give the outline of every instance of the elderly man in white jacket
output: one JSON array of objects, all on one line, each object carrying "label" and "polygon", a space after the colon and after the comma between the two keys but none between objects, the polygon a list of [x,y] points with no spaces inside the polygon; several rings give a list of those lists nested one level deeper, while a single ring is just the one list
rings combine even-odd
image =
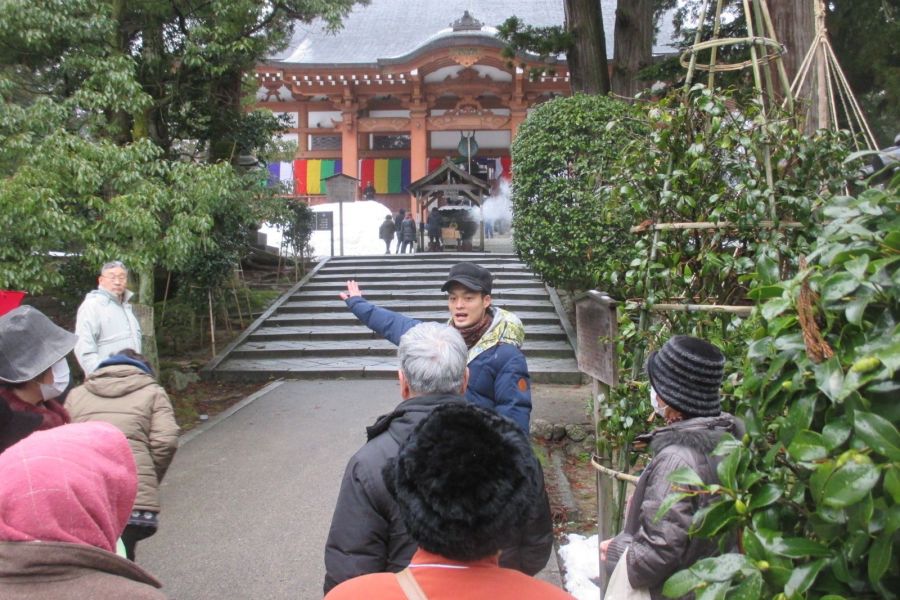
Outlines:
[{"label": "elderly man in white jacket", "polygon": [[103,265],[98,282],[98,289],[89,292],[78,310],[75,333],[78,337],[74,353],[86,376],[92,373],[103,360],[123,349],[129,348],[141,353],[142,331],[129,302],[133,293],[126,289],[128,271],[121,261],[113,261]]}]

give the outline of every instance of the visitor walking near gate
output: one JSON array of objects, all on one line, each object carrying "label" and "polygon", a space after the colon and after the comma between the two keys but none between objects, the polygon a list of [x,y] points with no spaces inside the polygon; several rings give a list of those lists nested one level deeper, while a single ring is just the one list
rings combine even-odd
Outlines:
[{"label": "visitor walking near gate", "polygon": [[385,249],[385,254],[390,254],[390,245],[394,238],[395,230],[395,226],[391,215],[386,215],[384,220],[379,227],[379,237],[384,241],[386,250]]},{"label": "visitor walking near gate", "polygon": [[[350,460],[345,470],[325,549],[325,591],[348,579],[369,573],[396,572],[407,566],[416,549],[416,542],[410,535],[384,482],[382,472],[417,425],[441,406],[467,406],[464,397],[471,370],[466,368],[467,348],[461,334],[452,327],[436,323],[421,323],[412,327],[403,334],[399,344],[400,368],[398,374],[402,401],[393,412],[381,417],[366,431],[368,441]],[[527,464],[526,475],[513,475],[523,489],[528,489],[529,501],[515,509],[520,515],[514,534],[492,541],[501,549],[500,565],[533,575],[545,566],[552,549],[553,535],[549,504],[539,464],[532,454],[524,433],[510,420],[496,418],[505,422],[506,437],[530,450],[518,463],[515,457],[504,457],[506,467],[515,472],[515,464]],[[493,452],[504,456],[510,449],[507,443],[498,443]],[[483,439],[480,444],[491,444]]]},{"label": "visitor walking near gate", "polygon": [[414,252],[417,232],[417,226],[412,214],[413,213],[407,213],[404,219],[401,223],[399,232],[401,241],[401,253]]},{"label": "visitor walking near gate", "polygon": [[[524,328],[518,317],[512,313],[493,306],[491,296],[493,277],[487,269],[473,263],[462,262],[453,266],[441,290],[448,293],[449,324],[462,334],[468,348],[468,365],[470,372],[470,382],[465,396],[469,402],[492,410],[516,422],[527,435],[530,431],[531,395],[530,377],[525,357],[520,348],[524,340]],[[347,282],[347,291],[341,293],[341,297],[356,317],[372,330],[395,344],[399,344],[402,335],[420,321],[375,305],[364,299],[358,283],[352,280]]]},{"label": "visitor walking near gate", "polygon": [[430,210],[427,222],[427,232],[429,239],[429,243],[428,252],[437,252],[441,250],[441,239],[442,217],[437,207],[435,207]]},{"label": "visitor walking near gate", "polygon": [[393,219],[395,230],[396,237],[396,241],[395,254],[399,254],[401,246],[402,241],[401,230],[401,224],[403,221],[406,213],[405,209],[401,208],[397,212]]}]

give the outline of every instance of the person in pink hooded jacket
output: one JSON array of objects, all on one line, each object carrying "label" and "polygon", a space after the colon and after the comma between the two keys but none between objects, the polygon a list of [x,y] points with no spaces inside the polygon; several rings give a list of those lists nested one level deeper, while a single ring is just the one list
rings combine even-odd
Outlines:
[{"label": "person in pink hooded jacket", "polygon": [[142,600],[163,600],[167,597],[158,589],[162,586],[155,578],[130,561],[115,554],[117,540],[130,516],[137,489],[136,467],[127,439],[115,426],[101,422],[66,425],[34,433],[0,454],[0,598],[7,600],[72,600],[90,598]]}]

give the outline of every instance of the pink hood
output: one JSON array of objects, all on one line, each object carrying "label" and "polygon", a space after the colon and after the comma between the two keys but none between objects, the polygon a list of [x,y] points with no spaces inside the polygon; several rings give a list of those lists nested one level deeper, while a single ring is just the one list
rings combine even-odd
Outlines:
[{"label": "pink hood", "polygon": [[51,541],[88,545],[114,552],[117,540],[126,525],[135,499],[137,484],[135,462],[125,436],[114,426],[100,421],[67,425],[35,433],[0,454],[0,541]]}]

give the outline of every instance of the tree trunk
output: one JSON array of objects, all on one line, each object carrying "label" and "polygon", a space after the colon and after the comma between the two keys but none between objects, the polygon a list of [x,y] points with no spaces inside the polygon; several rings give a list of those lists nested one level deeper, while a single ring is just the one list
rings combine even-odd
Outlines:
[{"label": "tree trunk", "polygon": [[608,94],[610,90],[609,74],[606,50],[605,34],[599,0],[565,0],[566,28],[573,37],[573,48],[566,54],[570,76],[570,84],[573,92],[580,92],[592,94]]},{"label": "tree trunk", "polygon": [[[777,39],[786,50],[782,57],[789,81],[793,81],[815,37],[814,0],[768,0],[768,5]],[[818,73],[813,63],[802,89],[798,90],[795,100],[799,105],[799,112],[806,115],[806,130],[811,133],[820,126],[817,112],[818,100]]]},{"label": "tree trunk", "polygon": [[653,0],[619,0],[616,11],[612,76],[612,90],[615,94],[631,99],[640,91],[650,86],[650,82],[638,80],[637,75],[640,70],[652,64],[652,45],[654,29],[654,11]]},{"label": "tree trunk", "polygon": [[212,94],[219,109],[218,121],[219,125],[211,128],[212,133],[209,150],[211,163],[222,161],[237,164],[237,159],[241,149],[236,148],[234,139],[229,135],[223,135],[224,132],[234,131],[232,123],[241,111],[242,76],[240,71],[234,70],[220,75],[212,84]]}]

